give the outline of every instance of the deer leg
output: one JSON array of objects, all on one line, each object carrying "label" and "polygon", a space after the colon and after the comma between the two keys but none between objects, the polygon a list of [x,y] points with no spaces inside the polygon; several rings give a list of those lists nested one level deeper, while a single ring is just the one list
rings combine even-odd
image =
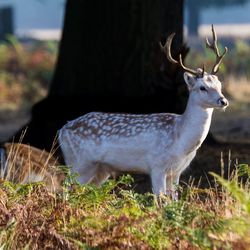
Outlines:
[{"label": "deer leg", "polygon": [[176,185],[180,184],[179,183],[180,174],[182,173],[176,172],[172,172],[172,171],[167,175],[167,179],[166,186],[167,194],[172,197],[173,200],[178,200],[178,192],[176,190]]},{"label": "deer leg", "polygon": [[92,180],[95,176],[97,168],[94,164],[86,164],[88,165],[84,165],[84,167],[78,169],[79,177],[79,182],[82,184],[86,184],[92,181]]},{"label": "deer leg", "polygon": [[99,166],[96,170],[96,171],[95,175],[91,182],[92,183],[93,183],[98,186],[99,186],[105,182],[110,176],[110,172],[104,167]]},{"label": "deer leg", "polygon": [[165,173],[161,173],[161,172],[156,171],[151,173],[151,178],[153,193],[157,195],[164,194],[166,194],[166,175]]}]

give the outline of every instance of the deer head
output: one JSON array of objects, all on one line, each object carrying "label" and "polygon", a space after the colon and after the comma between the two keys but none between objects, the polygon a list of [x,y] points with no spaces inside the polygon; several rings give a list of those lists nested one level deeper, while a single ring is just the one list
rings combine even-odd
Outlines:
[{"label": "deer head", "polygon": [[212,26],[213,43],[210,43],[206,37],[206,47],[210,49],[214,52],[216,56],[216,60],[214,65],[210,73],[205,72],[205,67],[199,68],[195,70],[185,66],[183,63],[181,54],[180,53],[178,61],[173,58],[171,54],[171,46],[173,38],[176,33],[172,33],[168,38],[164,46],[160,43],[160,47],[165,54],[167,58],[171,63],[179,65],[184,71],[184,79],[189,89],[190,95],[195,102],[201,106],[205,108],[223,108],[225,109],[228,105],[228,101],[224,96],[221,91],[222,86],[217,76],[215,75],[218,71],[223,58],[228,50],[226,46],[224,49],[224,53],[220,54],[217,43],[217,36],[215,31],[213,25]]}]

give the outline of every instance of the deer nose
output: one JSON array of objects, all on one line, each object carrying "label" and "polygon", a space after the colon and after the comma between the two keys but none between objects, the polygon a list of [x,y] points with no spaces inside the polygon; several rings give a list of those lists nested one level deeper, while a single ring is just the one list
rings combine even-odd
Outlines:
[{"label": "deer nose", "polygon": [[222,97],[221,96],[218,100],[218,102],[221,106],[225,107],[228,106],[228,102],[226,98]]}]

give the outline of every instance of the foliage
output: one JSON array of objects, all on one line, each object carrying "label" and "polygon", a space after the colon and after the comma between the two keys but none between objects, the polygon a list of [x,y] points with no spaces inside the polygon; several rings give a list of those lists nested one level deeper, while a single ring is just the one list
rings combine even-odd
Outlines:
[{"label": "foliage", "polygon": [[[246,40],[238,39],[234,41],[232,46],[227,54],[223,59],[223,61],[220,67],[220,75],[222,75],[222,78],[226,78],[233,74],[236,77],[245,76],[249,78],[250,76],[250,45]],[[187,65],[190,65],[195,68],[200,67],[205,64],[207,72],[210,71],[215,61],[215,57],[214,52],[208,49],[204,45],[204,47],[198,49],[192,48],[190,52],[187,57]],[[223,51],[225,45],[219,44],[219,51]]]},{"label": "foliage", "polygon": [[19,108],[24,105],[28,105],[37,101],[46,95],[48,85],[53,73],[53,69],[57,52],[57,43],[53,42],[43,42],[21,43],[13,36],[8,36],[7,41],[0,44],[0,100],[1,108],[5,107],[12,108]]},{"label": "foliage", "polygon": [[[22,43],[12,36],[8,36],[8,42],[0,43],[0,99],[1,109],[18,109],[25,108],[44,97],[47,93],[53,73],[57,52],[58,43],[49,41],[50,42],[40,42]],[[241,40],[235,40],[232,47],[224,59],[220,69],[221,78],[228,78],[231,74],[238,78],[242,76],[250,77],[250,46],[247,41]],[[194,68],[201,67],[204,62],[204,58],[206,58],[205,63],[207,72],[211,69],[215,59],[213,53],[204,47],[198,49],[192,48],[188,55],[186,64]],[[220,49],[222,50],[224,46],[220,45]]]},{"label": "foliage", "polygon": [[249,232],[250,201],[249,184],[248,180],[242,186],[239,177],[245,175],[248,179],[249,169],[248,165],[241,165],[230,180],[226,181],[218,175],[214,175],[220,187],[203,190],[190,186],[183,191],[179,201],[172,201],[167,197],[155,198],[151,193],[138,194],[130,190],[126,190],[133,180],[128,176],[121,177],[118,181],[110,180],[101,187],[97,187],[90,185],[81,185],[76,181],[75,174],[70,174],[69,169],[65,169],[68,173],[63,192],[56,194],[48,192],[43,183],[25,184],[16,184],[6,181],[0,182],[0,249],[42,249],[46,248],[61,249],[229,249],[233,248],[248,249],[250,242]]}]

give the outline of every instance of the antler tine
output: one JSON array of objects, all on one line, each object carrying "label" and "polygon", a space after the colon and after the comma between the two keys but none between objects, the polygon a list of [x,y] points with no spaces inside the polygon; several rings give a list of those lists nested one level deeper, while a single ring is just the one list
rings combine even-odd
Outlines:
[{"label": "antler tine", "polygon": [[203,64],[201,73],[202,77],[204,76],[205,72],[205,65]]},{"label": "antler tine", "polygon": [[180,66],[181,66],[181,68],[187,72],[188,72],[198,77],[201,75],[199,74],[198,74],[196,70],[191,69],[185,66],[184,65],[183,63],[181,53],[179,56],[179,61],[176,60],[172,57],[171,52],[171,46],[173,38],[175,35],[175,33],[172,33],[167,39],[167,40],[164,46],[163,47],[161,43],[159,43],[162,51],[164,52],[167,57],[167,58],[171,63],[176,64]]},{"label": "antler tine", "polygon": [[225,47],[224,50],[223,54],[219,57],[216,59],[216,62],[211,72],[211,74],[216,74],[218,72],[220,64],[221,64],[222,60],[226,53],[227,53],[228,49],[229,48]]},{"label": "antler tine", "polygon": [[205,71],[205,65],[203,63],[202,71],[202,75],[204,75]]},{"label": "antler tine", "polygon": [[171,33],[173,34],[169,35],[169,37],[168,37],[164,46],[162,46],[161,42],[159,42],[161,50],[164,52],[167,57],[167,58],[171,63],[175,64],[179,64],[179,62],[174,59],[173,58],[171,54],[171,46],[173,38],[175,35],[175,33]]},{"label": "antler tine", "polygon": [[218,72],[220,64],[221,64],[223,58],[227,52],[228,50],[226,46],[224,49],[224,51],[221,56],[220,54],[217,43],[217,37],[216,33],[214,29],[214,27],[212,24],[212,29],[213,41],[211,44],[206,36],[206,47],[210,49],[215,52],[216,58],[216,60],[211,72],[211,74],[216,74]]},{"label": "antler tine", "polygon": [[199,74],[201,73],[196,70],[191,69],[187,67],[183,64],[182,56],[180,53],[179,58],[179,64],[185,71],[190,73],[198,77],[199,78],[203,77],[203,74]]}]

